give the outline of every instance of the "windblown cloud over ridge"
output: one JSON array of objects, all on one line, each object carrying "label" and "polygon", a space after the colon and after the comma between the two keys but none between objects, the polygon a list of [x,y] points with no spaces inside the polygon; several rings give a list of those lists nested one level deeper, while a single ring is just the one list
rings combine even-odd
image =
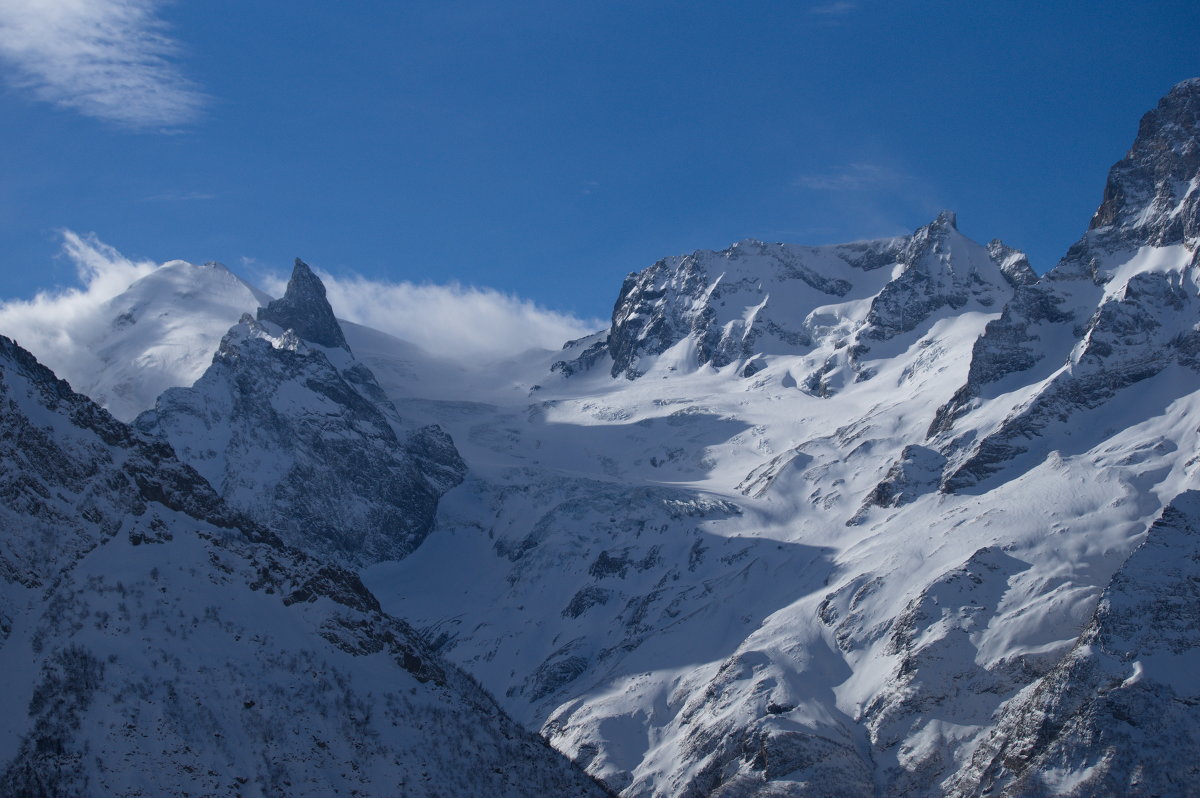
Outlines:
[{"label": "windblown cloud over ridge", "polygon": [[[506,357],[534,348],[557,349],[566,341],[589,334],[607,325],[599,319],[583,319],[543,307],[529,300],[493,289],[457,284],[424,284],[372,280],[359,276],[339,277],[317,269],[326,286],[330,303],[338,317],[379,330],[412,343],[434,356],[470,363]],[[266,281],[266,290],[276,295],[282,293],[286,281],[276,276]]]},{"label": "windblown cloud over ridge", "polygon": [[[93,235],[63,231],[63,254],[75,265],[79,286],[43,291],[31,299],[0,300],[0,333],[13,338],[76,388],[91,393],[104,384],[106,395],[95,397],[124,419],[151,405],[157,392],[172,385],[188,384],[204,370],[220,338],[241,312],[254,312],[254,298],[247,292],[248,307],[232,309],[227,318],[182,307],[170,340],[141,340],[136,348],[112,350],[117,311],[111,301],[136,281],[162,268],[152,262],[131,260]],[[457,285],[399,283],[321,274],[337,317],[383,331],[414,344],[438,359],[470,365],[507,358],[532,348],[557,349],[565,342],[606,326],[599,320],[586,320],[544,308],[531,301],[491,289]],[[281,295],[287,281],[277,274],[262,278],[269,294]],[[150,394],[132,383],[123,388],[116,383],[132,381],[155,383]],[[211,342],[211,351],[190,352],[198,340]],[[197,324],[207,329],[188,331]],[[147,329],[143,320],[136,329]]]},{"label": "windblown cloud over ridge", "polygon": [[179,51],[178,43],[166,34],[166,24],[156,15],[162,0],[0,0],[0,56],[10,67],[10,83],[33,93],[38,99],[134,130],[178,126],[194,120],[207,98],[180,71],[172,59]]},{"label": "windblown cloud over ridge", "polygon": [[157,267],[151,261],[135,261],[125,257],[112,247],[100,241],[94,234],[81,235],[63,230],[63,254],[74,263],[80,286],[43,291],[30,300],[6,300],[0,303],[0,333],[10,337],[32,352],[58,375],[70,380],[84,371],[95,358],[92,345],[103,338],[112,321],[104,313],[106,303],[135,281],[149,274]]}]

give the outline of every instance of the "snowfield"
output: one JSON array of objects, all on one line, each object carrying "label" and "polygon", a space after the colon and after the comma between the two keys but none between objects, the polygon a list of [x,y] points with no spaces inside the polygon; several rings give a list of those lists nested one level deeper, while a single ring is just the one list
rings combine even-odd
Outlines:
[{"label": "snowfield", "polygon": [[[516,720],[622,796],[1188,795],[1200,777],[1200,608],[1195,597],[1200,536],[1200,79],[1178,84],[1145,119],[1130,154],[1112,169],[1103,202],[1085,235],[1040,279],[1017,249],[967,240],[948,211],[909,236],[816,248],[752,241],[665,259],[624,280],[609,328],[563,347],[468,368],[366,327],[336,321],[317,279],[300,263],[285,298],[271,302],[220,268],[168,263],[112,301],[113,328],[96,339],[97,371],[63,375],[175,454],[222,501],[294,547],[360,573],[371,601],[420,632],[429,658],[470,674]],[[246,684],[271,684],[281,708],[301,689],[252,660],[299,662],[321,601],[297,613],[255,592],[250,601],[224,596],[191,641],[170,608],[158,627],[119,615],[129,634],[153,643],[129,673],[161,671],[228,706],[242,693],[187,664],[194,648],[225,652]],[[69,570],[69,581],[108,597],[116,581],[153,595],[146,565],[189,592],[185,571],[213,565],[203,535],[160,562],[101,543]],[[323,715],[353,748],[355,717],[430,716],[410,696],[412,677],[365,664],[330,664],[347,697]],[[67,565],[30,534],[19,560],[6,553],[2,658],[32,643],[41,584]],[[73,667],[88,676],[129,642],[57,623],[58,654],[42,656],[44,676],[13,663],[20,686],[4,700],[10,718],[37,704],[34,682]],[[0,761],[27,762],[32,720],[5,730]],[[363,790],[410,775],[406,752]],[[93,724],[125,711],[73,698]],[[172,320],[169,334],[150,324],[119,324],[125,312]],[[537,763],[538,778],[572,780],[554,759]],[[248,732],[224,744],[242,751],[261,744]],[[189,282],[212,301],[179,304]],[[21,580],[39,557],[47,559],[35,587]],[[164,340],[186,349],[169,369]],[[221,714],[206,729],[243,728]],[[295,776],[317,784],[309,757]],[[155,755],[178,767],[180,749]],[[454,684],[480,706],[465,677]]]}]

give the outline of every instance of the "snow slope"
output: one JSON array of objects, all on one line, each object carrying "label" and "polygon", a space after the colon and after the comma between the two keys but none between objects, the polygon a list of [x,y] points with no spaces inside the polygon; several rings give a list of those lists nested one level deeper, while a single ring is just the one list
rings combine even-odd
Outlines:
[{"label": "snow slope", "polygon": [[[474,402],[409,398],[403,381],[383,383],[398,404],[446,426],[471,469],[466,482],[443,499],[439,530],[407,560],[370,569],[364,576],[388,607],[419,624],[444,653],[474,673],[511,711],[626,796],[976,793],[992,782],[1026,795],[1036,779],[1054,793],[1089,795],[1100,781],[1116,792],[1190,783],[1197,714],[1185,702],[1163,720],[1153,701],[1139,705],[1163,742],[1141,758],[1117,730],[1094,731],[1116,710],[1098,710],[1065,732],[1052,763],[1031,760],[1044,739],[1027,722],[1030,691],[1050,702],[1094,689],[1072,664],[1106,587],[1173,498],[1195,487],[1200,382],[1195,357],[1199,83],[1177,86],[1146,119],[1130,156],[1116,166],[1092,230],[1047,277],[1033,281],[1014,250],[963,240],[948,214],[906,239],[812,249],[744,242],[726,251],[669,259],[625,280],[608,331],[570,345],[563,354],[481,375]],[[1022,775],[981,778],[996,733]],[[1200,666],[1194,640],[1179,645],[1176,669]]]},{"label": "snow slope", "polygon": [[74,357],[68,362],[59,361],[53,348],[37,353],[55,371],[122,420],[130,421],[140,412],[152,406],[158,395],[171,386],[190,385],[205,371],[224,332],[244,314],[268,303],[271,299],[216,262],[198,265],[176,260],[164,264],[109,301],[83,325],[67,328],[58,333],[73,340],[71,348],[91,352],[91,358]]},{"label": "snow slope", "polygon": [[432,528],[439,497],[462,480],[464,466],[451,440],[436,426],[419,427],[402,420],[368,368],[352,356],[327,300],[322,283],[299,259],[284,296],[259,309],[257,321],[247,315],[224,336],[209,368],[191,387],[170,388],[134,423],[140,430],[168,441],[184,462],[197,469],[231,505],[273,530],[288,544],[347,566],[402,558],[421,543]]},{"label": "snow slope", "polygon": [[[967,240],[947,212],[909,236],[821,248],[755,242],[667,259],[625,279],[608,329],[566,346],[466,371],[370,329],[333,322],[333,308],[306,334],[307,315],[241,321],[225,340],[241,362],[222,376],[218,365],[190,392],[168,392],[159,403],[192,419],[174,439],[180,454],[233,493],[290,446],[316,451],[292,430],[270,445],[251,445],[266,416],[218,411],[210,428],[194,421],[260,383],[273,387],[255,401],[284,426],[320,416],[329,393],[308,384],[349,385],[361,417],[334,403],[334,435],[351,452],[372,453],[380,434],[438,424],[468,467],[466,476],[437,503],[436,526],[400,559],[367,566],[362,579],[388,612],[414,624],[440,654],[476,678],[512,716],[625,796],[1185,794],[1192,784],[1199,717],[1187,678],[1200,664],[1191,626],[1200,414],[1200,79],[1178,85],[1143,120],[1130,154],[1114,167],[1090,229],[1051,272],[1038,280],[1018,250]],[[226,434],[230,419],[238,422],[237,479],[228,482]],[[275,502],[266,523],[286,527],[286,503]],[[259,491],[247,488],[241,505],[253,511]]]},{"label": "snow slope", "polygon": [[1,493],[0,518],[0,669],[6,676],[0,704],[0,793],[14,796],[139,795],[530,795],[604,795],[602,790],[505,715],[476,683],[432,653],[408,625],[379,611],[378,603],[353,574],[283,546],[273,534],[231,511],[199,475],[176,460],[169,446],[144,438],[68,387],[7,338],[0,338]]}]

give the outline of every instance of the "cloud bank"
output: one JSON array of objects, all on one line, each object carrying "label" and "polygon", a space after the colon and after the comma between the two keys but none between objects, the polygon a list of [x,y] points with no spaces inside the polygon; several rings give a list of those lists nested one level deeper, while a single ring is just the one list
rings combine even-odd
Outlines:
[{"label": "cloud bank", "polygon": [[[568,340],[581,337],[606,327],[607,323],[598,319],[584,319],[545,308],[529,300],[492,289],[456,284],[421,284],[371,280],[360,276],[340,277],[317,269],[325,285],[330,303],[339,318],[379,330],[412,343],[434,356],[461,362],[474,363],[509,357],[530,349],[558,349]],[[266,292],[277,296],[283,292],[287,280],[276,274],[264,280]]]},{"label": "cloud bank", "polygon": [[10,82],[41,100],[130,129],[171,128],[194,121],[207,98],[180,71],[172,60],[180,45],[166,34],[166,24],[156,15],[162,0],[0,0],[0,57],[11,67]]},{"label": "cloud bank", "polygon": [[[438,358],[470,365],[511,357],[532,348],[558,349],[565,341],[585,335],[607,326],[599,319],[584,319],[547,309],[531,301],[491,289],[466,286],[399,283],[370,280],[358,276],[340,277],[320,272],[337,317],[386,332],[410,342]],[[114,312],[108,302],[135,282],[158,268],[153,262],[131,260],[92,234],[83,235],[63,230],[62,254],[74,264],[80,285],[41,292],[32,299],[0,301],[0,333],[15,339],[55,372],[82,387],[93,377],[105,354],[96,349],[111,339]],[[282,295],[287,280],[278,274],[260,277],[268,294]],[[208,331],[219,338],[225,329]]]},{"label": "cloud bank", "polygon": [[95,359],[91,347],[112,324],[104,308],[108,301],[126,289],[132,283],[156,269],[154,262],[129,260],[112,247],[101,242],[94,234],[81,235],[63,230],[63,254],[74,263],[80,286],[56,289],[39,293],[32,300],[7,300],[0,304],[0,333],[14,339],[60,376],[69,377],[89,371],[84,366]]}]

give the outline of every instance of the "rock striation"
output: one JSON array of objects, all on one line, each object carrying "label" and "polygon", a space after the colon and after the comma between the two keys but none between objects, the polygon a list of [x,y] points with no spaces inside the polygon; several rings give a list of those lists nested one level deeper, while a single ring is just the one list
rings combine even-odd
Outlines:
[{"label": "rock striation", "polygon": [[1195,728],[1195,707],[1200,701],[1200,691],[1191,673],[1200,651],[1200,636],[1193,621],[1200,612],[1200,492],[1192,490],[1175,498],[1148,531],[1145,539],[1118,570],[1105,589],[1092,616],[1072,650],[1047,674],[1008,703],[965,767],[949,782],[949,794],[963,796],[983,794],[1009,796],[1188,795],[1200,777],[1200,732]]},{"label": "rock striation", "polygon": [[[570,795],[577,782],[502,767],[477,785],[442,767],[458,760],[472,770],[493,755],[545,762],[471,713],[420,709],[429,695],[480,695],[455,688],[455,663],[493,695],[505,711],[625,798],[769,796],[1186,795],[1195,790],[1200,698],[1195,692],[1200,445],[1197,81],[1184,81],[1144,119],[1129,155],[1114,167],[1093,223],[1055,268],[1039,279],[1018,249],[967,240],[949,212],[905,237],[817,248],[755,242],[664,260],[624,281],[609,329],[548,352],[458,371],[384,335],[350,325],[331,337],[332,312],[311,270],[298,268],[288,295],[230,328],[207,371],[191,389],[167,392],[132,432],[50,379],[0,418],[6,536],[0,551],[0,662],[23,688],[0,698],[0,710],[24,724],[0,743],[8,791],[33,791],[42,772],[79,791],[126,788],[81,751],[119,735],[129,705],[134,729],[163,726],[167,750],[126,772],[211,773],[320,792],[327,774],[383,773],[406,793],[510,794],[518,776],[534,791]],[[415,767],[406,745],[435,727],[454,732]],[[296,694],[316,713],[313,749],[287,715]],[[124,749],[105,741],[101,761],[146,761],[144,736]],[[273,758],[237,758],[267,736]],[[101,441],[71,431],[77,414]],[[125,331],[152,328],[143,312]]]},{"label": "rock striation", "polygon": [[283,297],[270,301],[266,307],[259,308],[257,315],[258,321],[269,321],[284,329],[292,330],[299,338],[322,347],[349,349],[342,330],[328,302],[324,285],[307,264],[297,258]]}]

